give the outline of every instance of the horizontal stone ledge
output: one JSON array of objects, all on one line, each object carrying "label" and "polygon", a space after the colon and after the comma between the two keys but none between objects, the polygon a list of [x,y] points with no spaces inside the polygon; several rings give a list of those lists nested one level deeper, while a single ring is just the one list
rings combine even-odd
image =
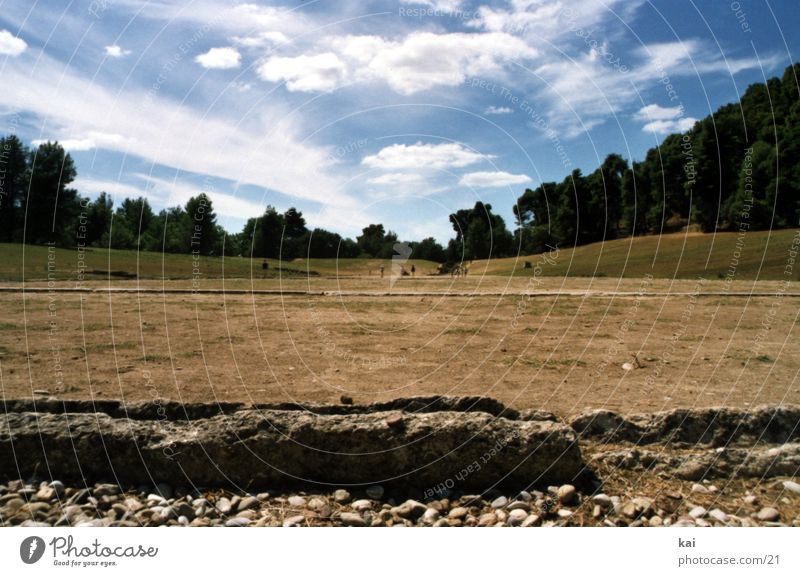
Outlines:
[{"label": "horizontal stone ledge", "polygon": [[533,420],[558,421],[552,413],[539,410],[515,410],[490,397],[474,396],[467,397],[432,395],[393,399],[388,401],[365,404],[326,404],[272,403],[249,404],[234,402],[200,403],[180,402],[170,400],[137,402],[125,402],[117,400],[64,400],[48,397],[36,399],[10,399],[3,402],[4,412],[33,412],[59,414],[68,413],[103,413],[115,418],[128,418],[138,420],[194,420],[246,410],[267,411],[306,411],[314,414],[334,415],[364,414],[399,410],[411,413],[426,413],[443,411],[458,412],[482,412],[512,420]]},{"label": "horizontal stone ledge", "polygon": [[92,481],[105,480],[125,484],[164,482],[183,485],[252,487],[312,483],[348,485],[399,482],[425,490],[444,485],[452,489],[484,490],[495,486],[520,487],[580,482],[585,476],[584,463],[572,428],[552,420],[512,420],[481,412],[448,411],[409,413],[394,411],[325,415],[296,410],[238,410],[230,414],[185,421],[118,418],[102,413],[78,413],[10,412],[0,415],[0,474],[15,478],[38,475],[67,480]]},{"label": "horizontal stone ledge", "polygon": [[648,414],[625,416],[606,410],[595,410],[576,417],[569,423],[581,439],[642,444],[675,444],[725,446],[735,443],[751,443],[781,444],[800,439],[800,406],[791,405],[771,406],[764,405],[752,409],[718,408],[678,409]]}]

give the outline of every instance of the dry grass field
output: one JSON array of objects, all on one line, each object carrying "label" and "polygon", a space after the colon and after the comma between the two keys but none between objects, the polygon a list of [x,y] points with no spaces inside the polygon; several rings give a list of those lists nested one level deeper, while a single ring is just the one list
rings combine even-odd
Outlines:
[{"label": "dry grass field", "polygon": [[[534,285],[526,278],[493,277],[402,279],[393,286],[375,277],[358,279],[239,280],[241,287],[271,290],[330,290],[331,294],[225,294],[161,293],[160,288],[189,287],[187,282],[142,282],[157,291],[144,293],[0,292],[0,392],[5,399],[38,396],[84,399],[274,402],[337,402],[345,394],[360,403],[421,394],[487,395],[519,408],[540,408],[568,417],[588,408],[608,408],[628,413],[680,407],[729,406],[747,407],[763,403],[800,403],[800,335],[800,299],[790,295],[799,291],[796,283],[703,280],[544,278]],[[726,291],[767,294],[748,297],[725,295]],[[112,286],[136,287],[136,283],[117,281]],[[59,281],[54,288],[73,286]]]}]

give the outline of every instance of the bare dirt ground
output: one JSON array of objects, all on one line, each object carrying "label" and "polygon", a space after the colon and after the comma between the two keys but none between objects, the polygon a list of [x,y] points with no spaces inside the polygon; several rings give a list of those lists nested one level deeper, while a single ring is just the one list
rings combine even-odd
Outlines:
[{"label": "bare dirt ground", "polygon": [[[192,282],[99,282],[85,286],[103,288],[153,288],[156,293],[100,293],[24,292],[21,285],[7,285],[18,290],[0,293],[0,392],[5,399],[38,396],[83,399],[273,402],[337,402],[346,394],[359,404],[415,394],[488,395],[516,408],[545,409],[565,418],[590,408],[608,408],[624,413],[647,412],[677,407],[750,406],[767,403],[800,403],[799,312],[798,283],[647,280],[476,277],[467,279],[433,278],[404,279],[394,284],[378,278],[324,278],[284,280],[219,280],[196,283],[195,287],[221,289],[220,294],[158,293],[159,288],[192,288]],[[328,295],[226,294],[224,290],[326,291]],[[75,284],[63,281],[52,288],[73,288]]]}]

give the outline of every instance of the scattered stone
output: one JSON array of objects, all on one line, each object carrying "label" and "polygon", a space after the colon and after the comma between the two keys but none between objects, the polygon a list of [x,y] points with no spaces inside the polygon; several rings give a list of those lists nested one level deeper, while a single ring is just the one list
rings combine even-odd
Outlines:
[{"label": "scattered stone", "polygon": [[746,495],[743,499],[744,503],[750,505],[756,505],[758,501],[757,497],[754,495]]},{"label": "scattered stone", "polygon": [[659,527],[663,525],[664,523],[663,519],[659,516],[655,515],[650,518],[648,522],[649,526],[654,527]]},{"label": "scattered stone", "polygon": [[372,501],[365,499],[355,500],[351,505],[352,509],[358,512],[363,512],[372,509]]},{"label": "scattered stone", "polygon": [[340,399],[341,404],[348,405],[353,405],[354,402],[352,397],[347,395],[342,395],[341,394]]},{"label": "scattered stone", "polygon": [[226,527],[244,527],[249,526],[251,522],[248,518],[238,517],[231,518],[226,521],[225,524]]},{"label": "scattered stone", "polygon": [[782,483],[784,489],[795,494],[800,495],[800,484],[793,481],[787,480]]},{"label": "scattered stone", "polygon": [[509,511],[518,510],[522,510],[529,513],[531,508],[529,502],[517,500],[508,505],[507,510]]},{"label": "scattered stone", "polygon": [[340,516],[341,521],[345,526],[362,527],[367,526],[366,520],[358,514],[347,512],[343,512]]},{"label": "scattered stone", "polygon": [[776,522],[780,519],[780,514],[778,510],[772,507],[763,507],[757,514],[757,518],[762,521],[769,522]]},{"label": "scattered stone", "polygon": [[297,516],[292,516],[283,521],[283,527],[296,527],[301,525],[305,523],[305,516],[301,515],[295,515]]},{"label": "scattered stone", "polygon": [[52,488],[56,493],[56,497],[61,498],[64,494],[65,490],[65,486],[62,482],[58,480],[54,480],[47,485]]},{"label": "scattered stone", "polygon": [[689,516],[696,520],[699,518],[703,518],[707,514],[707,510],[701,506],[694,506],[689,512]]},{"label": "scattered stone", "polygon": [[508,503],[508,499],[504,496],[501,496],[492,501],[491,506],[494,509],[501,509],[506,507]]},{"label": "scattered stone", "polygon": [[112,496],[120,494],[120,490],[119,485],[107,483],[96,485],[92,491],[92,495],[97,498],[101,498],[105,496]]},{"label": "scattered stone", "polygon": [[253,496],[247,496],[240,500],[237,506],[237,511],[241,511],[259,507],[260,503],[259,499]]},{"label": "scattered stone", "polygon": [[223,497],[216,501],[216,509],[222,514],[229,514],[232,510],[232,503],[227,497]]},{"label": "scattered stone", "polygon": [[351,495],[347,490],[343,489],[339,489],[334,492],[334,501],[339,504],[347,504],[351,499]]},{"label": "scattered stone", "polygon": [[556,494],[558,501],[565,505],[569,505],[573,503],[576,499],[577,495],[577,491],[573,485],[566,484],[559,487]]},{"label": "scattered stone", "polygon": [[522,522],[522,527],[526,527],[537,526],[541,525],[541,517],[535,514],[531,514]]},{"label": "scattered stone", "polygon": [[708,516],[720,522],[725,523],[728,518],[727,514],[721,510],[716,508],[709,511]]},{"label": "scattered stone", "polygon": [[466,507],[456,507],[451,510],[448,515],[448,519],[463,519],[468,515],[469,511]]},{"label": "scattered stone", "polygon": [[705,494],[709,493],[709,489],[703,485],[701,484],[696,483],[692,485],[691,490],[692,493]]},{"label": "scattered stone", "polygon": [[524,510],[520,509],[514,509],[509,512],[507,521],[508,525],[513,526],[517,526],[522,524],[524,520],[528,517],[528,513]]},{"label": "scattered stone", "polygon": [[39,501],[48,502],[56,498],[56,491],[52,487],[46,486],[39,489],[34,497]]},{"label": "scattered stone", "polygon": [[598,505],[606,509],[612,507],[612,501],[610,497],[605,494],[601,493],[596,495],[592,497],[592,500]]},{"label": "scattered stone", "polygon": [[557,515],[562,518],[567,518],[572,516],[573,515],[573,511],[572,510],[564,509],[563,508],[558,510]]},{"label": "scattered stone", "polygon": [[293,495],[295,496],[291,496],[287,499],[287,503],[293,508],[297,508],[300,509],[305,507],[307,503],[306,499],[301,496]]},{"label": "scattered stone", "polygon": [[494,512],[489,512],[481,515],[478,519],[478,526],[482,527],[486,527],[494,525],[498,521],[496,516]]},{"label": "scattered stone", "polygon": [[430,526],[434,524],[439,520],[440,516],[440,512],[434,508],[427,508],[422,516],[421,522],[425,525]]},{"label": "scattered stone", "polygon": [[393,413],[386,417],[385,421],[388,427],[393,428],[403,428],[403,418],[402,414],[398,413]]}]

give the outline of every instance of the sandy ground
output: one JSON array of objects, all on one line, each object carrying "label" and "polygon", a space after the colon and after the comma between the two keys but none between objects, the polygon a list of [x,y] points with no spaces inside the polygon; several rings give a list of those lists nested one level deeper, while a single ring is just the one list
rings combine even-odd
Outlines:
[{"label": "sandy ground", "polygon": [[[464,280],[414,279],[390,286],[387,278],[274,281],[226,281],[225,287],[207,282],[204,287],[304,290],[349,290],[358,295],[138,294],[0,292],[0,391],[4,398],[30,397],[35,394],[69,398],[173,399],[181,401],[304,402],[337,402],[345,394],[362,403],[420,394],[487,395],[518,408],[546,409],[566,417],[590,408],[607,408],[629,413],[681,407],[752,406],[764,403],[800,403],[799,299],[780,295],[799,291],[795,284],[738,282],[728,286],[721,281],[607,280],[544,278],[535,286],[527,279],[480,278]],[[528,295],[532,291],[627,291],[625,296]],[[760,296],[694,296],[697,291],[763,292]],[[185,282],[153,282],[142,287],[192,287]],[[365,294],[391,291],[427,293],[390,297]],[[112,286],[137,287],[137,283],[119,282]],[[454,290],[471,296],[447,297]]]}]

